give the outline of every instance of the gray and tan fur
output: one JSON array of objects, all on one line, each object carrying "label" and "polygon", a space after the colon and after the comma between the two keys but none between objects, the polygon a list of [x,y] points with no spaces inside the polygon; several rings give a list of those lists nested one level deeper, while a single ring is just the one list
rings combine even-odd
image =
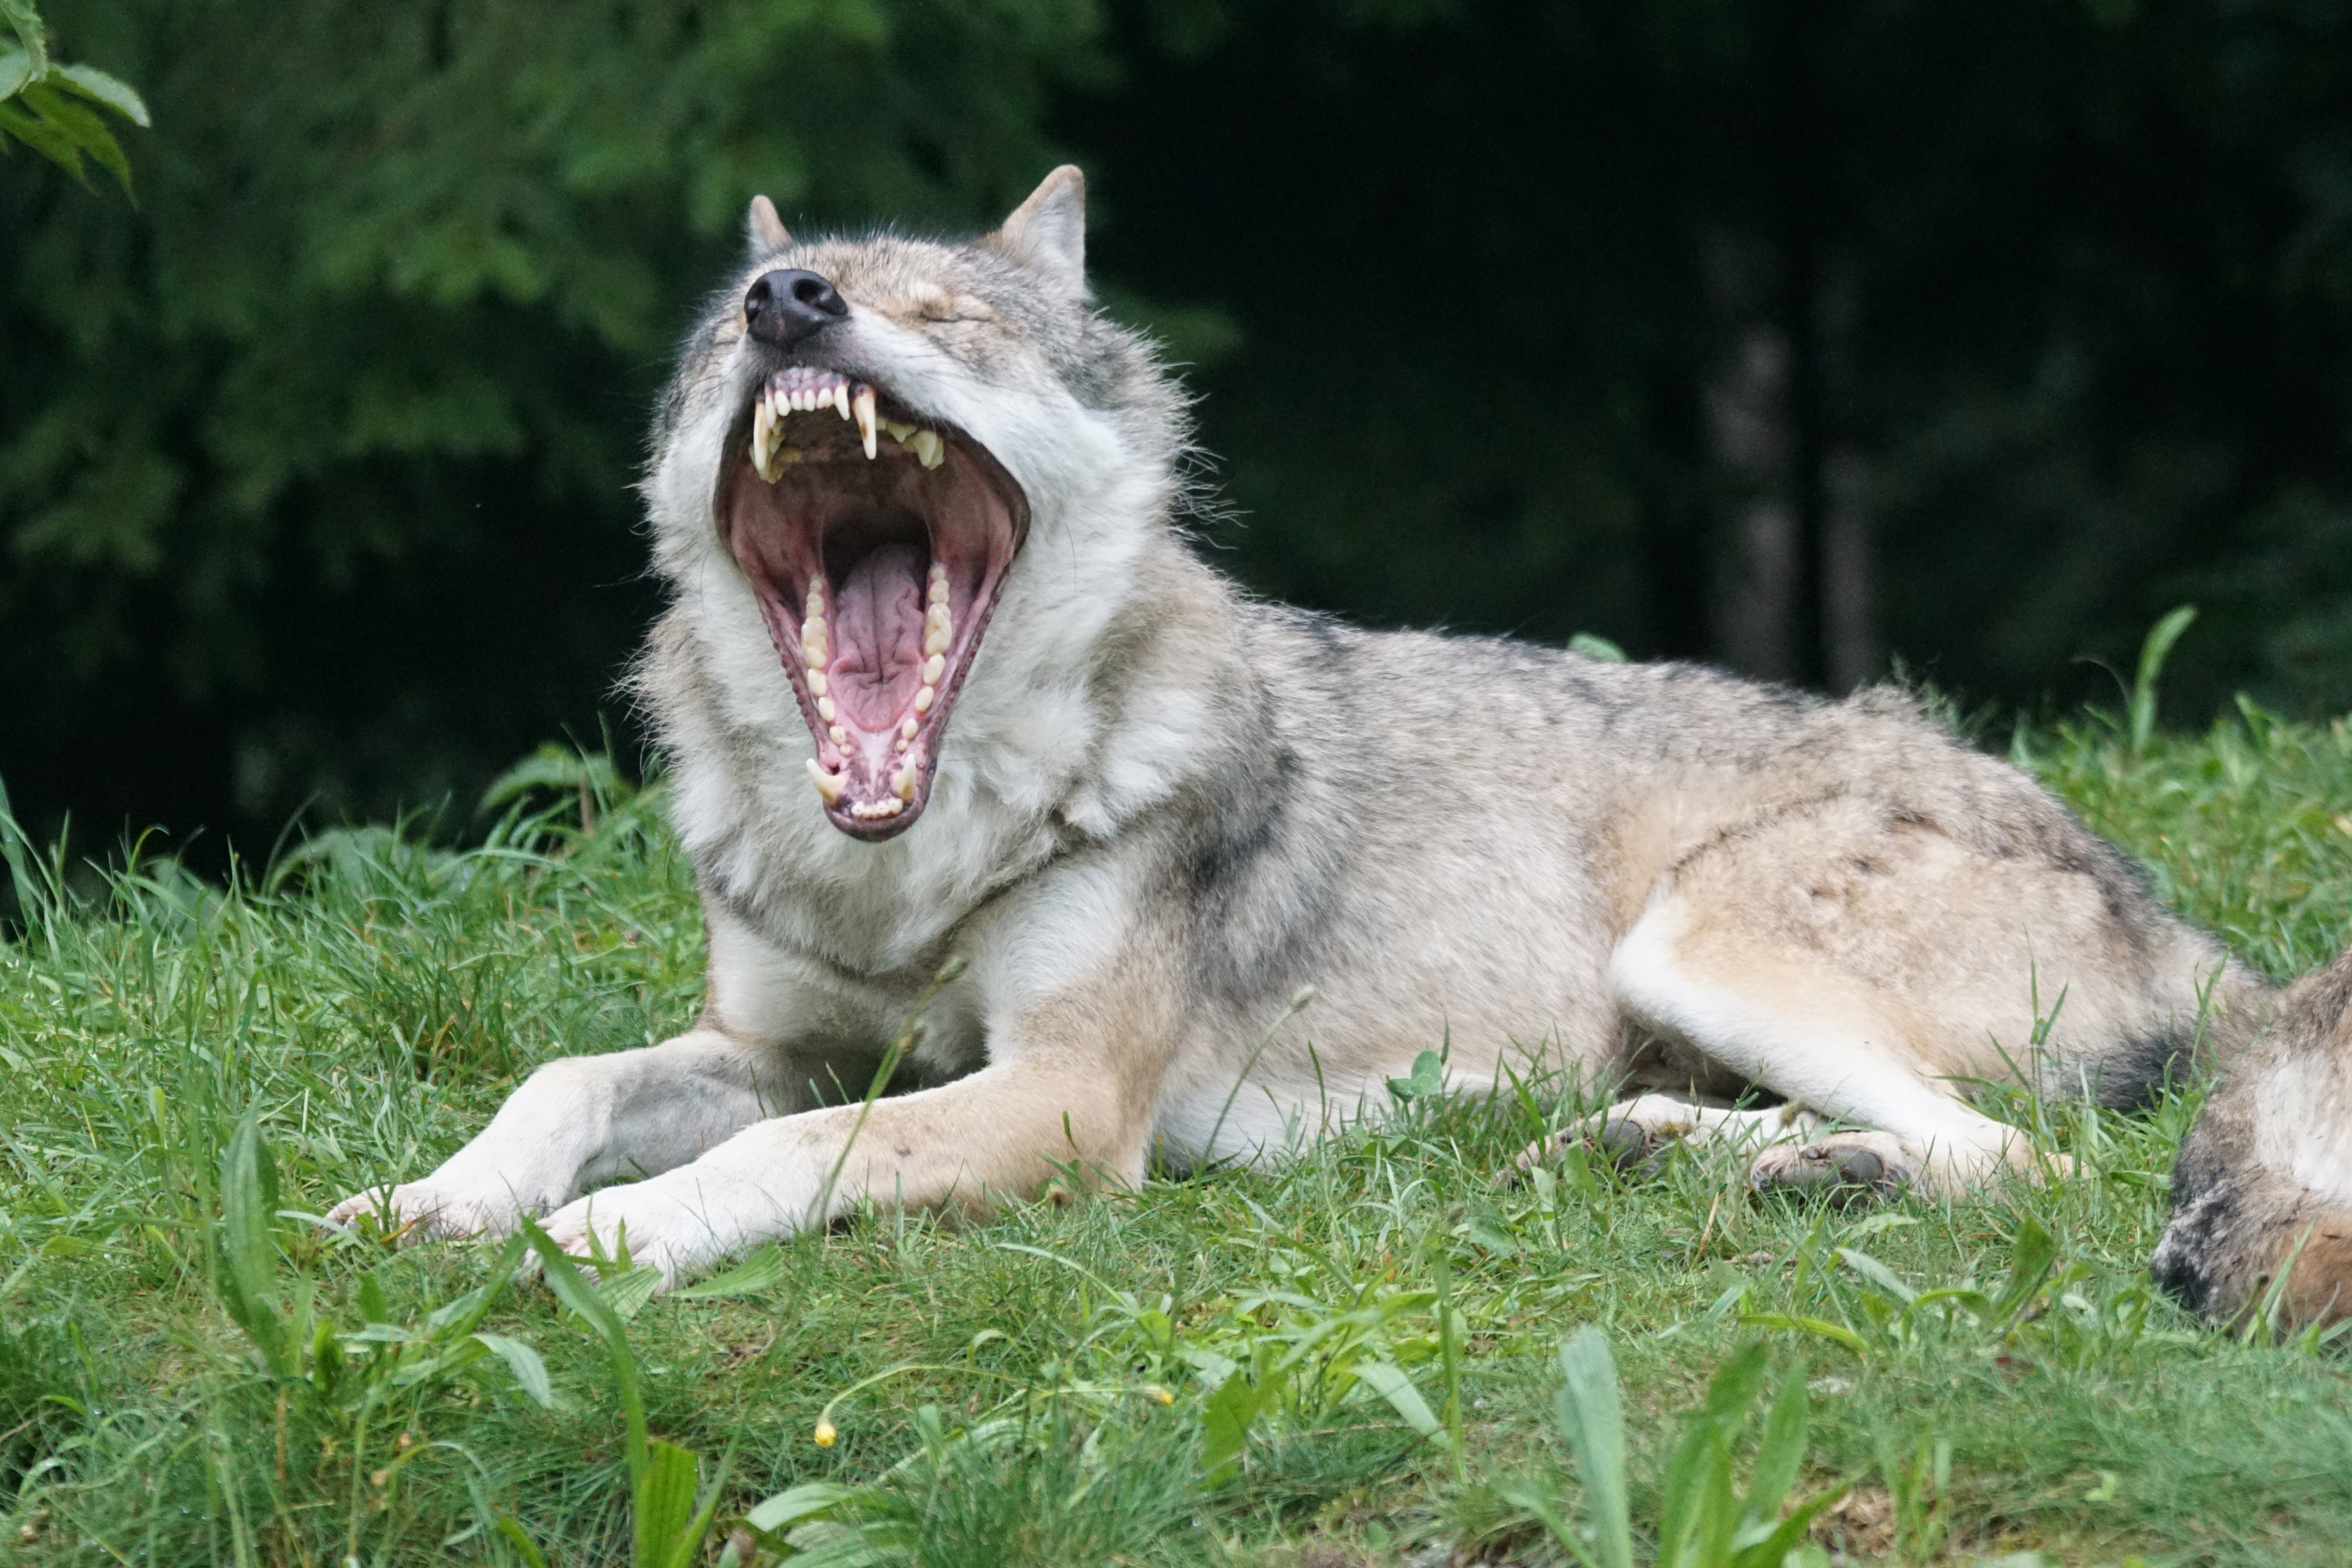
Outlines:
[{"label": "gray and tan fur", "polygon": [[[1509,641],[1364,630],[1248,598],[1195,558],[1181,534],[1183,395],[1141,340],[1095,313],[1084,289],[1081,184],[1059,170],[992,236],[955,245],[887,236],[798,244],[755,202],[751,260],[689,338],[644,487],[669,601],[639,676],[669,764],[675,823],[696,868],[709,938],[709,1005],[692,1030],[658,1047],[543,1066],[475,1140],[426,1177],[345,1202],[432,1231],[501,1231],[531,1212],[568,1246],[618,1231],[672,1278],[870,1201],[940,1206],[1034,1193],[1061,1169],[1132,1184],[1155,1146],[1178,1162],[1260,1154],[1359,1117],[1425,1047],[1449,1041],[1448,1079],[1472,1091],[1536,1068],[1674,1089],[1616,1108],[1614,1133],[1743,1140],[1759,1185],[1847,1178],[1948,1192],[2039,1163],[2021,1134],[1965,1103],[1961,1085],[2029,1070],[2044,1088],[2121,1103],[2146,1093],[2213,1019],[2252,1018],[2265,993],[2259,978],[2158,904],[2131,866],[2017,769],[1963,746],[1890,690],[1830,703],[1682,665],[1624,666]],[[949,680],[954,732],[925,731],[937,769],[846,816],[806,679],[856,634],[843,629],[801,668],[794,593],[755,584],[730,531],[816,468],[761,489],[741,479],[747,407],[787,373],[874,388],[1008,474],[1028,515],[980,649]],[[910,1067],[920,1086],[860,1112],[834,1086],[859,1090],[932,978],[953,957],[967,966],[938,996]],[[776,327],[780,279],[837,315]],[[1708,1107],[1687,1090],[1744,1084],[1769,1091],[1763,1105]],[[2029,1061],[2037,1005],[2064,996],[2054,1034]],[[1302,987],[1317,999],[1265,1037]]]},{"label": "gray and tan fur", "polygon": [[2285,991],[2267,1027],[2225,1068],[2182,1146],[2173,1179],[2174,1212],[2153,1259],[2157,1279],[2185,1304],[2219,1320],[2234,1321],[2249,1311],[2275,1311],[2283,1325],[2352,1316],[2352,952]]}]

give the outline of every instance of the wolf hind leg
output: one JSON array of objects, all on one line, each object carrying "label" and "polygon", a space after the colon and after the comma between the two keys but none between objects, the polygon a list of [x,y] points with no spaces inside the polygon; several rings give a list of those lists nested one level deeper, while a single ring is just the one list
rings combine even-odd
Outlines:
[{"label": "wolf hind leg", "polygon": [[1777,1143],[1761,1151],[1751,1167],[1751,1182],[1759,1187],[1849,1185],[1955,1194],[1986,1182],[2006,1167],[2032,1173],[2040,1168],[2022,1132],[1968,1107],[1922,1060],[1903,1002],[1761,926],[1729,918],[1701,923],[1687,900],[1669,891],[1653,902],[1612,954],[1612,976],[1621,1005],[1647,1026],[1672,1033],[1817,1118],[1859,1128],[1802,1144]]},{"label": "wolf hind leg", "polygon": [[1516,1168],[1520,1173],[1549,1160],[1572,1144],[1590,1143],[1619,1168],[1654,1169],[1667,1151],[1678,1144],[1695,1147],[1727,1146],[1749,1152],[1777,1144],[1801,1142],[1812,1137],[1821,1125],[1819,1117],[1794,1102],[1759,1108],[1713,1105],[1655,1090],[1616,1102],[1529,1146],[1517,1158]]}]

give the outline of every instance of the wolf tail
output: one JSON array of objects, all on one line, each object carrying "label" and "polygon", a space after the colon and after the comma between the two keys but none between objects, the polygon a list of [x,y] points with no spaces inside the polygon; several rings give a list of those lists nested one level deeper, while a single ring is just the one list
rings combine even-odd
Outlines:
[{"label": "wolf tail", "polygon": [[2352,1317],[2352,951],[2300,982],[2278,998],[2246,1047],[2227,1062],[2181,1148],[2174,1173],[2172,1215],[2151,1262],[2156,1281],[2190,1310],[2226,1323],[2256,1310],[2294,1325]]}]

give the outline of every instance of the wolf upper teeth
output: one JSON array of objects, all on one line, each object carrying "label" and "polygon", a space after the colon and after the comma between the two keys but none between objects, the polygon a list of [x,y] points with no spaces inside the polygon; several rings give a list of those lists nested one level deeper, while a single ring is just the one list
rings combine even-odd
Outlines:
[{"label": "wolf upper teeth", "polygon": [[877,395],[872,386],[852,383],[836,373],[793,366],[778,373],[754,397],[750,455],[763,481],[774,484],[785,468],[807,458],[806,451],[782,445],[783,422],[793,415],[833,409],[841,419],[855,421],[865,455],[871,461],[879,456],[878,437],[886,432],[927,469],[936,469],[944,461],[945,441],[938,432],[877,416]]},{"label": "wolf upper teeth", "polygon": [[911,764],[892,774],[891,784],[893,791],[901,801],[911,803],[916,793],[916,773]]},{"label": "wolf upper teeth", "polygon": [[906,801],[897,798],[887,798],[881,801],[855,803],[850,808],[852,815],[862,819],[886,818],[898,815],[905,809]]},{"label": "wolf upper teeth", "polygon": [[951,643],[953,626],[950,611],[946,604],[934,601],[929,605],[925,614],[923,651],[927,656],[942,654]]},{"label": "wolf upper teeth", "polygon": [[832,700],[827,696],[818,698],[816,703],[821,717],[830,723],[836,718],[836,709]]},{"label": "wolf upper teeth", "polygon": [[821,699],[826,697],[828,690],[828,680],[824,669],[810,668],[807,673],[806,679],[812,697]]},{"label": "wolf upper teeth", "polygon": [[909,717],[902,721],[899,731],[899,740],[902,746],[912,740],[919,727],[919,722],[915,718]]},{"label": "wolf upper teeth", "polygon": [[922,684],[936,687],[944,673],[944,659],[942,655],[933,655],[926,660],[922,669]]}]

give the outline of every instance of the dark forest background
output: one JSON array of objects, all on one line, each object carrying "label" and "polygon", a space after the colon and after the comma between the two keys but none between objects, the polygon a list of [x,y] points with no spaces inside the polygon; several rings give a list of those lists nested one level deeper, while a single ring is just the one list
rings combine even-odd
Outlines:
[{"label": "dark forest background", "polygon": [[2183,600],[2204,609],[2167,674],[2169,713],[2197,722],[2239,690],[2297,716],[2352,706],[2352,15],[2324,0],[1654,0],[1621,5],[1490,0],[655,0],[599,4],[54,0],[43,8],[63,49],[139,87],[154,129],[125,132],[137,204],[22,153],[0,161],[0,775],[37,835],[71,815],[84,847],[159,823],[203,860],[284,827],[457,802],[546,737],[627,728],[611,684],[652,611],[630,485],[672,340],[731,262],[745,200],[766,190],[793,225],[985,226],[1066,156],[1087,168],[1099,291],[1188,363],[1228,511],[1208,530],[1220,563],[1262,591],[1373,621],[1615,639],[1636,657],[1696,657],[1832,690],[1903,668],[1972,701],[2024,712],[2105,699],[2151,621]]}]

